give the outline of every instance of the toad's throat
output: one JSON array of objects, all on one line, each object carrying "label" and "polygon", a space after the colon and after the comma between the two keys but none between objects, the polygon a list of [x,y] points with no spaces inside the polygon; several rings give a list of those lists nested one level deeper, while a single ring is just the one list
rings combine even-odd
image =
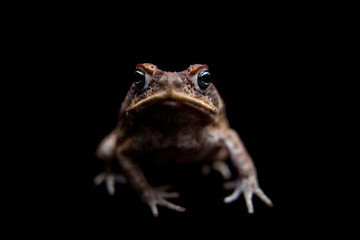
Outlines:
[{"label": "toad's throat", "polygon": [[212,114],[218,114],[218,109],[214,107],[208,99],[204,97],[199,98],[195,98],[184,93],[172,91],[162,92],[146,98],[135,102],[131,104],[127,110],[127,113],[136,112],[140,112],[155,105],[161,105],[168,108],[175,109],[183,107],[184,105],[205,114],[211,113]]}]

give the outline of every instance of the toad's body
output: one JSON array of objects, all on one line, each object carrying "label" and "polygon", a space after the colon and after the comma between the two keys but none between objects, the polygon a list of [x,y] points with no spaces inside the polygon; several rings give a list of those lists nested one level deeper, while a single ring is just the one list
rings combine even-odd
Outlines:
[{"label": "toad's body", "polygon": [[174,192],[166,192],[166,188],[154,188],[148,182],[141,168],[141,161],[148,161],[154,163],[188,163],[204,161],[210,162],[213,167],[221,172],[225,179],[230,178],[230,173],[224,161],[230,159],[238,175],[236,180],[226,183],[225,187],[234,189],[233,193],[224,200],[230,202],[236,199],[243,193],[246,201],[248,212],[253,213],[252,198],[253,193],[260,197],[267,205],[272,206],[271,201],[258,186],[255,168],[251,159],[236,132],[230,128],[226,117],[224,103],[215,87],[210,81],[210,74],[206,65],[191,65],[187,70],[180,72],[165,72],[150,64],[138,64],[136,69],[134,82],[121,106],[117,127],[101,142],[97,151],[97,156],[108,163],[108,171],[100,174],[94,179],[97,184],[106,181],[109,193],[113,195],[116,176],[111,172],[112,160],[116,157],[125,177],[126,181],[150,207],[154,216],[158,215],[157,204],[179,211],[185,211],[183,207],[171,203],[165,199],[179,196]]}]

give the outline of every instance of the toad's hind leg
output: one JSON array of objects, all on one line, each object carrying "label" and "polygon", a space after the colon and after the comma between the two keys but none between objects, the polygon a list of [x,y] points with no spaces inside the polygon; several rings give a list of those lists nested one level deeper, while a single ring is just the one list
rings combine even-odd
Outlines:
[{"label": "toad's hind leg", "polygon": [[99,173],[94,179],[94,184],[99,185],[104,182],[105,182],[107,190],[110,196],[115,194],[115,183],[118,182],[124,184],[126,183],[126,179],[122,174],[114,173],[112,169],[112,164],[115,157],[116,141],[116,131],[114,130],[104,138],[100,143],[96,151],[97,157],[106,163],[106,167],[104,171]]},{"label": "toad's hind leg", "polygon": [[228,180],[230,179],[232,175],[229,166],[223,161],[217,161],[210,164],[206,164],[202,166],[201,171],[203,175],[209,175],[212,169],[220,173],[220,175],[224,178],[222,179]]},{"label": "toad's hind leg", "polygon": [[211,170],[214,170],[220,173],[223,178],[223,179],[228,180],[230,179],[232,175],[230,170],[229,167],[225,161],[228,157],[228,152],[226,148],[221,147],[216,150],[209,160],[210,163],[202,166],[201,170],[204,176],[210,174]]}]

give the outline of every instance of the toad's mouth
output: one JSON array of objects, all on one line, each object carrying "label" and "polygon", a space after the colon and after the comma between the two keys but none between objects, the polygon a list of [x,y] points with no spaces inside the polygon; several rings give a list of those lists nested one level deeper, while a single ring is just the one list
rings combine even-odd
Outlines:
[{"label": "toad's mouth", "polygon": [[188,108],[196,111],[201,113],[205,115],[214,115],[218,113],[218,109],[214,107],[210,100],[204,97],[199,98],[195,98],[184,93],[171,91],[167,91],[169,92],[164,92],[156,94],[150,97],[145,98],[137,101],[136,100],[129,106],[127,110],[127,114],[134,113],[140,113],[151,108],[159,106],[164,109],[172,109],[181,111],[181,109],[186,109]]}]

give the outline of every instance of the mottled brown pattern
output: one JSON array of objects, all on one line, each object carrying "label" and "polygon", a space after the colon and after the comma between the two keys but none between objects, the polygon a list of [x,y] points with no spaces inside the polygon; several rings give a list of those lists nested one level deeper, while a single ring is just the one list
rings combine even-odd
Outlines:
[{"label": "mottled brown pattern", "polygon": [[226,188],[233,190],[232,194],[224,199],[225,203],[233,202],[243,193],[249,214],[253,212],[252,195],[256,195],[268,205],[272,206],[271,200],[266,196],[258,185],[255,167],[251,158],[235,130],[230,128],[226,117],[225,106],[218,92],[213,84],[208,85],[208,89],[199,89],[198,80],[199,71],[209,70],[207,65],[196,64],[181,72],[170,72],[162,71],[152,64],[138,64],[137,67],[145,72],[146,83],[142,89],[137,89],[133,83],[121,106],[117,127],[100,144],[97,151],[97,156],[108,164],[108,171],[100,174],[95,179],[97,184],[105,181],[110,195],[115,193],[115,176],[111,169],[112,157],[116,157],[125,177],[120,177],[116,179],[124,179],[139,195],[142,200],[149,205],[154,216],[158,216],[158,206],[163,206],[178,211],[182,211],[186,209],[165,200],[180,194],[167,192],[165,188],[154,188],[147,180],[141,166],[144,161],[155,164],[206,162],[211,162],[215,170],[220,171],[227,181],[230,176],[225,160],[229,158],[237,173],[235,180],[224,183]]}]

